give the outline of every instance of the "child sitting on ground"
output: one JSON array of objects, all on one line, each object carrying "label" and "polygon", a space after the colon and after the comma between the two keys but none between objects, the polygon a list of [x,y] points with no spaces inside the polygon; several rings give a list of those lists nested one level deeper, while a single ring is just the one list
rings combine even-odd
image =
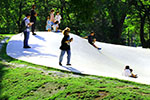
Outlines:
[{"label": "child sitting on ground", "polygon": [[59,22],[57,20],[52,27],[53,27],[54,32],[60,32],[62,31],[58,30],[59,26],[59,24],[58,26]]},{"label": "child sitting on ground", "polygon": [[134,70],[130,69],[129,65],[128,67],[127,65],[124,70],[124,74],[126,77],[130,77],[137,78],[137,75],[135,75],[131,72]]},{"label": "child sitting on ground", "polygon": [[137,78],[137,73],[136,75],[132,73],[133,71],[133,69],[130,69],[131,75],[130,77]]}]

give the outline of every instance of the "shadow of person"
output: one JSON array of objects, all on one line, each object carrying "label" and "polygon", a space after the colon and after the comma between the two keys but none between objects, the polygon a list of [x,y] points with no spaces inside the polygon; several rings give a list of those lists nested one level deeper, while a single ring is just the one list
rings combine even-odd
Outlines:
[{"label": "shadow of person", "polygon": [[[33,48],[27,49],[23,49],[22,53],[23,51],[22,55],[23,54],[34,56],[46,56],[49,57],[47,56],[55,57],[59,57],[57,55],[50,53],[42,53],[36,49],[42,46],[39,45],[37,44],[31,44],[31,47]],[[25,51],[28,51],[28,53],[23,52]],[[30,52],[30,53],[29,54],[29,52]]]},{"label": "shadow of person", "polygon": [[45,41],[46,41],[44,38],[38,35],[36,35],[34,36],[40,40]]},{"label": "shadow of person", "polygon": [[78,70],[72,67],[61,66],[64,68],[72,72],[79,73],[81,74],[82,73]]}]

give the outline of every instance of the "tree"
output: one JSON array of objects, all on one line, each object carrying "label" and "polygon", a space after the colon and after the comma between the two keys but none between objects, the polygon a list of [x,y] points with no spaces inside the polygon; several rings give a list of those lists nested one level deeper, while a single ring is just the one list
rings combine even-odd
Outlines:
[{"label": "tree", "polygon": [[135,5],[135,7],[138,13],[140,20],[140,37],[141,43],[143,48],[150,48],[150,37],[148,37],[150,31],[149,27],[150,29],[150,1],[144,0],[138,0],[138,1]]},{"label": "tree", "polygon": [[113,0],[105,1],[103,0],[103,1],[105,4],[105,8],[107,9],[108,15],[111,21],[111,28],[110,32],[112,32],[111,38],[114,40],[111,42],[115,43],[120,44],[122,31],[124,22],[127,14],[131,9],[131,7],[135,2],[135,0]]}]

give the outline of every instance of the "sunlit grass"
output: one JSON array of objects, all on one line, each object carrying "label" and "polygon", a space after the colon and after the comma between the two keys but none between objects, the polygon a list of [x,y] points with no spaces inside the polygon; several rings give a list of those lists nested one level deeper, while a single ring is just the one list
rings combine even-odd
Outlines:
[{"label": "sunlit grass", "polygon": [[[107,77],[97,76],[82,75],[78,74],[79,77],[67,76],[68,77],[56,75],[54,74],[56,73],[46,74],[43,72],[36,69],[30,68],[25,67],[19,68],[19,65],[23,65],[30,66],[37,68],[41,68],[45,70],[52,71],[64,72],[64,71],[48,68],[45,66],[41,66],[33,64],[19,60],[14,59],[6,55],[6,48],[7,42],[5,45],[4,43],[2,50],[0,51],[1,59],[2,59],[11,64],[6,64],[2,61],[0,61],[0,100],[16,100],[20,99],[27,100],[83,100],[81,99],[88,100],[101,100],[99,99],[108,100],[150,100],[150,85],[146,85],[128,81],[116,79],[117,78],[111,78]],[[65,72],[65,74],[72,74],[69,72]],[[12,64],[17,64],[15,65],[10,65]]]}]

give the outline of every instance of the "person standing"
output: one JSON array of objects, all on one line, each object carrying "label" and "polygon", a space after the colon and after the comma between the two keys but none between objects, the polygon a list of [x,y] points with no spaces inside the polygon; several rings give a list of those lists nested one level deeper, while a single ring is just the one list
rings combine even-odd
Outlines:
[{"label": "person standing", "polygon": [[56,32],[61,32],[61,30],[59,30],[59,24],[58,26],[59,22],[57,20],[52,27],[53,27],[53,31]]},{"label": "person standing", "polygon": [[25,21],[25,25],[26,29],[24,31],[24,40],[23,44],[24,42],[23,46],[24,44],[23,48],[31,48],[28,44],[29,37],[30,33],[30,28],[33,24],[33,23],[29,21],[31,20],[29,20],[31,16],[30,14],[27,14],[25,18],[23,20]]},{"label": "person standing", "polygon": [[62,18],[60,14],[58,13],[60,12],[56,12],[55,20],[59,22],[60,25],[60,23]]},{"label": "person standing", "polygon": [[31,17],[30,21],[33,22],[32,29],[33,30],[31,30],[33,35],[36,35],[36,33],[34,33],[35,29],[36,22],[36,18],[37,14],[35,10],[36,6],[34,5],[32,5],[31,13]]},{"label": "person standing", "polygon": [[[52,28],[52,26],[53,26],[55,21],[54,14],[54,9],[51,9],[50,13],[50,17],[51,27]],[[51,29],[51,30],[52,30],[52,29]]]},{"label": "person standing", "polygon": [[63,32],[64,36],[61,42],[61,47],[60,45],[61,53],[59,59],[59,65],[62,66],[62,63],[63,57],[65,53],[66,51],[67,53],[67,64],[65,65],[71,66],[70,62],[71,56],[70,42],[74,41],[73,40],[73,38],[70,39],[69,33],[70,31],[70,29],[65,29]]},{"label": "person standing", "polygon": [[49,33],[51,30],[51,24],[49,16],[47,18],[46,27],[46,31],[47,29]]}]

